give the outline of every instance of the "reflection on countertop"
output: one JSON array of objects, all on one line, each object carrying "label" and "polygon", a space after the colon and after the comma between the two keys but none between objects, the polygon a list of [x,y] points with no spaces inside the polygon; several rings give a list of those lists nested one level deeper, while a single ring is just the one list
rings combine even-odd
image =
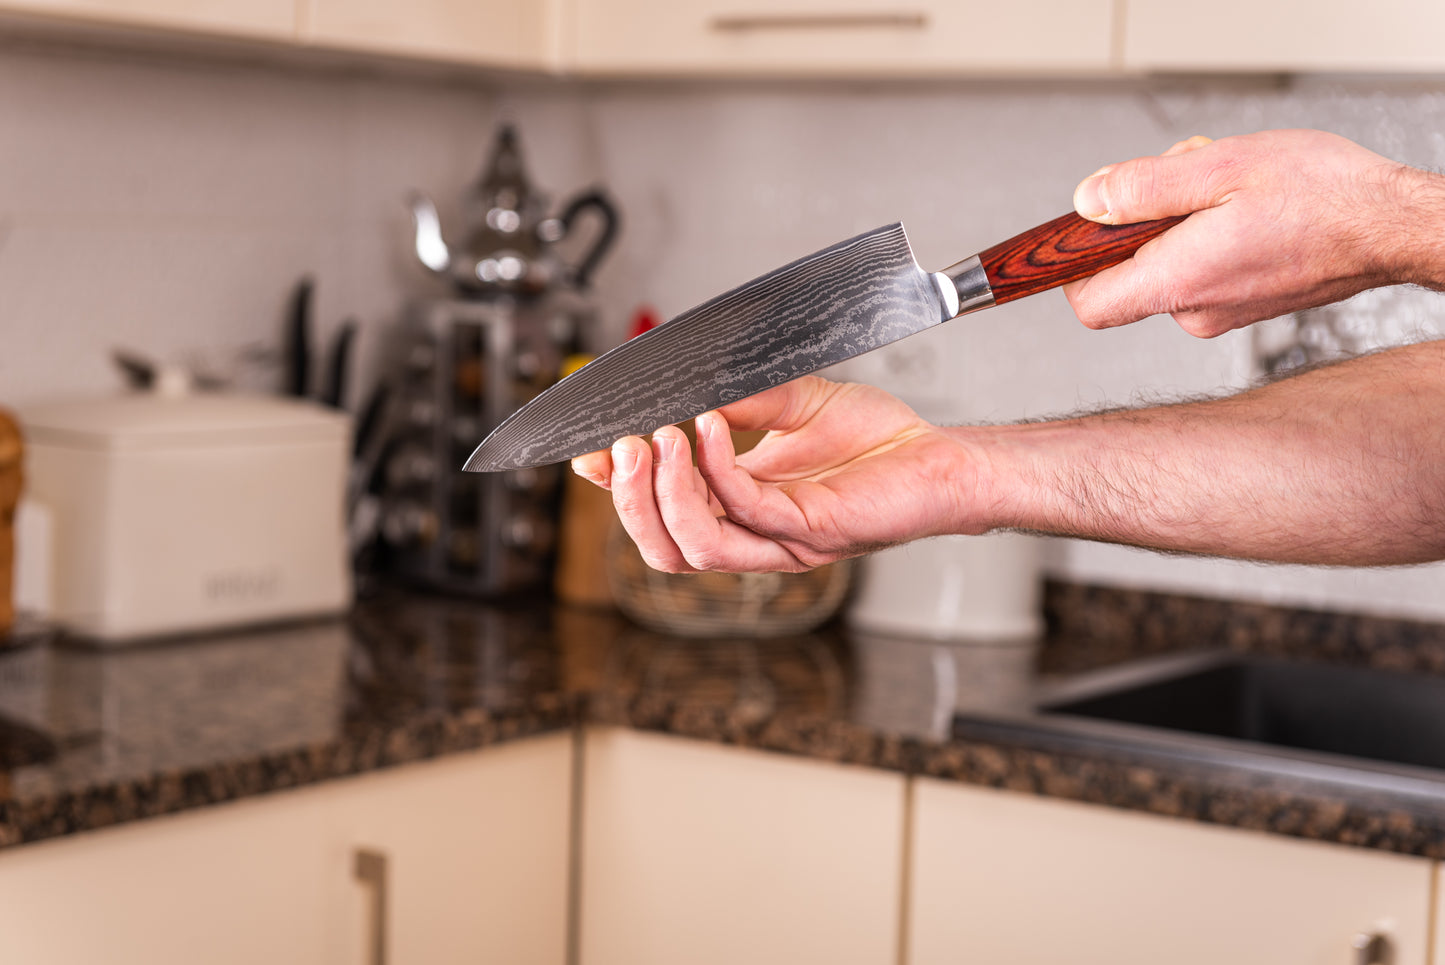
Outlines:
[{"label": "reflection on countertop", "polygon": [[[587,724],[622,726],[704,740],[1417,854],[1445,857],[1445,779],[1436,792],[1404,797],[1287,772],[1205,765],[1187,755],[1145,755],[1068,733],[1041,733],[1029,723],[1037,689],[1089,669],[1171,649],[1166,637],[1181,627],[1222,626],[1214,639],[1178,633],[1172,649],[1253,647],[1282,653],[1299,644],[1290,626],[1320,634],[1315,623],[1213,612],[1224,604],[1056,586],[1050,588],[1050,634],[1037,644],[960,644],[889,638],[849,632],[836,624],[807,635],[761,639],[684,639],[639,628],[614,613],[557,607],[540,598],[495,605],[391,591],[361,603],[347,619],[104,650],[64,641],[0,649],[0,718],[47,742],[52,754],[21,755],[0,729],[0,759],[9,777],[0,787],[0,845],[15,844],[301,785]],[[1438,651],[1439,631],[1401,623],[1395,633],[1365,627],[1366,653],[1326,651],[1328,659],[1355,658],[1434,671],[1432,657],[1403,654]]]},{"label": "reflection on countertop", "polygon": [[179,771],[336,739],[342,731],[350,637],[343,621],[330,621],[209,639],[121,649],[101,649],[68,645],[33,649],[27,656],[33,667],[24,679],[30,686],[14,685],[0,696],[0,712],[21,718],[49,735],[57,747],[54,759],[12,772],[11,797],[22,800],[99,784],[145,777],[160,769]]}]

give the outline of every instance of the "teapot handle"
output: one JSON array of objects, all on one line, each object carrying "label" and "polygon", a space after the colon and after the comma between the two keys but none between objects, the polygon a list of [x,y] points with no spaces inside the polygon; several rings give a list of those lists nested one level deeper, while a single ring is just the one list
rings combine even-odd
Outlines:
[{"label": "teapot handle", "polygon": [[570,201],[558,218],[564,229],[564,236],[570,233],[577,218],[582,212],[590,208],[596,210],[602,219],[602,228],[595,242],[573,271],[573,280],[578,288],[587,288],[591,274],[613,245],[618,231],[619,217],[617,210],[608,197],[599,189],[593,189],[577,196]]}]

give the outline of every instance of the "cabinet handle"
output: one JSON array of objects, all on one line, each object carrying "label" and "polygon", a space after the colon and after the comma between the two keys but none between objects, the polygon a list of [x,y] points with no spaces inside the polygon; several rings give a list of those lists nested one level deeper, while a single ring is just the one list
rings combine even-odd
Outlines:
[{"label": "cabinet handle", "polygon": [[927,14],[920,12],[881,12],[866,12],[826,14],[752,14],[718,16],[709,20],[709,29],[718,32],[737,33],[758,31],[789,30],[871,29],[884,28],[917,30],[926,28],[929,22]]},{"label": "cabinet handle", "polygon": [[385,853],[373,849],[359,848],[354,853],[353,875],[356,880],[368,886],[371,890],[370,917],[367,928],[369,948],[366,960],[369,965],[386,965],[388,905],[388,860]]},{"label": "cabinet handle", "polygon": [[1352,941],[1352,947],[1355,952],[1354,965],[1393,965],[1393,945],[1388,935],[1378,932],[1357,934]]}]

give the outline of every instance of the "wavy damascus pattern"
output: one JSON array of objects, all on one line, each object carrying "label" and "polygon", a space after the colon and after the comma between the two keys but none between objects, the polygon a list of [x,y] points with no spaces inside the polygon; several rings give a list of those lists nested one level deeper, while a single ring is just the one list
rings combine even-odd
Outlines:
[{"label": "wavy damascus pattern", "polygon": [[610,446],[616,439],[673,424],[874,349],[944,321],[941,299],[928,275],[916,263],[901,224],[893,224],[859,236],[799,260],[707,302],[609,352],[540,395],[501,424],[472,455],[464,468],[469,471],[494,471],[549,464]]}]

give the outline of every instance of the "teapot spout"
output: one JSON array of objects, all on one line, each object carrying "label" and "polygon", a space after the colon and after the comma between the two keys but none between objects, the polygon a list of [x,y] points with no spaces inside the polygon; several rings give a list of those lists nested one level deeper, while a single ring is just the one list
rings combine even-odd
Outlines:
[{"label": "teapot spout", "polygon": [[412,192],[409,198],[415,229],[415,252],[421,263],[434,272],[443,273],[450,267],[451,257],[441,233],[439,218],[434,204],[424,193]]}]

